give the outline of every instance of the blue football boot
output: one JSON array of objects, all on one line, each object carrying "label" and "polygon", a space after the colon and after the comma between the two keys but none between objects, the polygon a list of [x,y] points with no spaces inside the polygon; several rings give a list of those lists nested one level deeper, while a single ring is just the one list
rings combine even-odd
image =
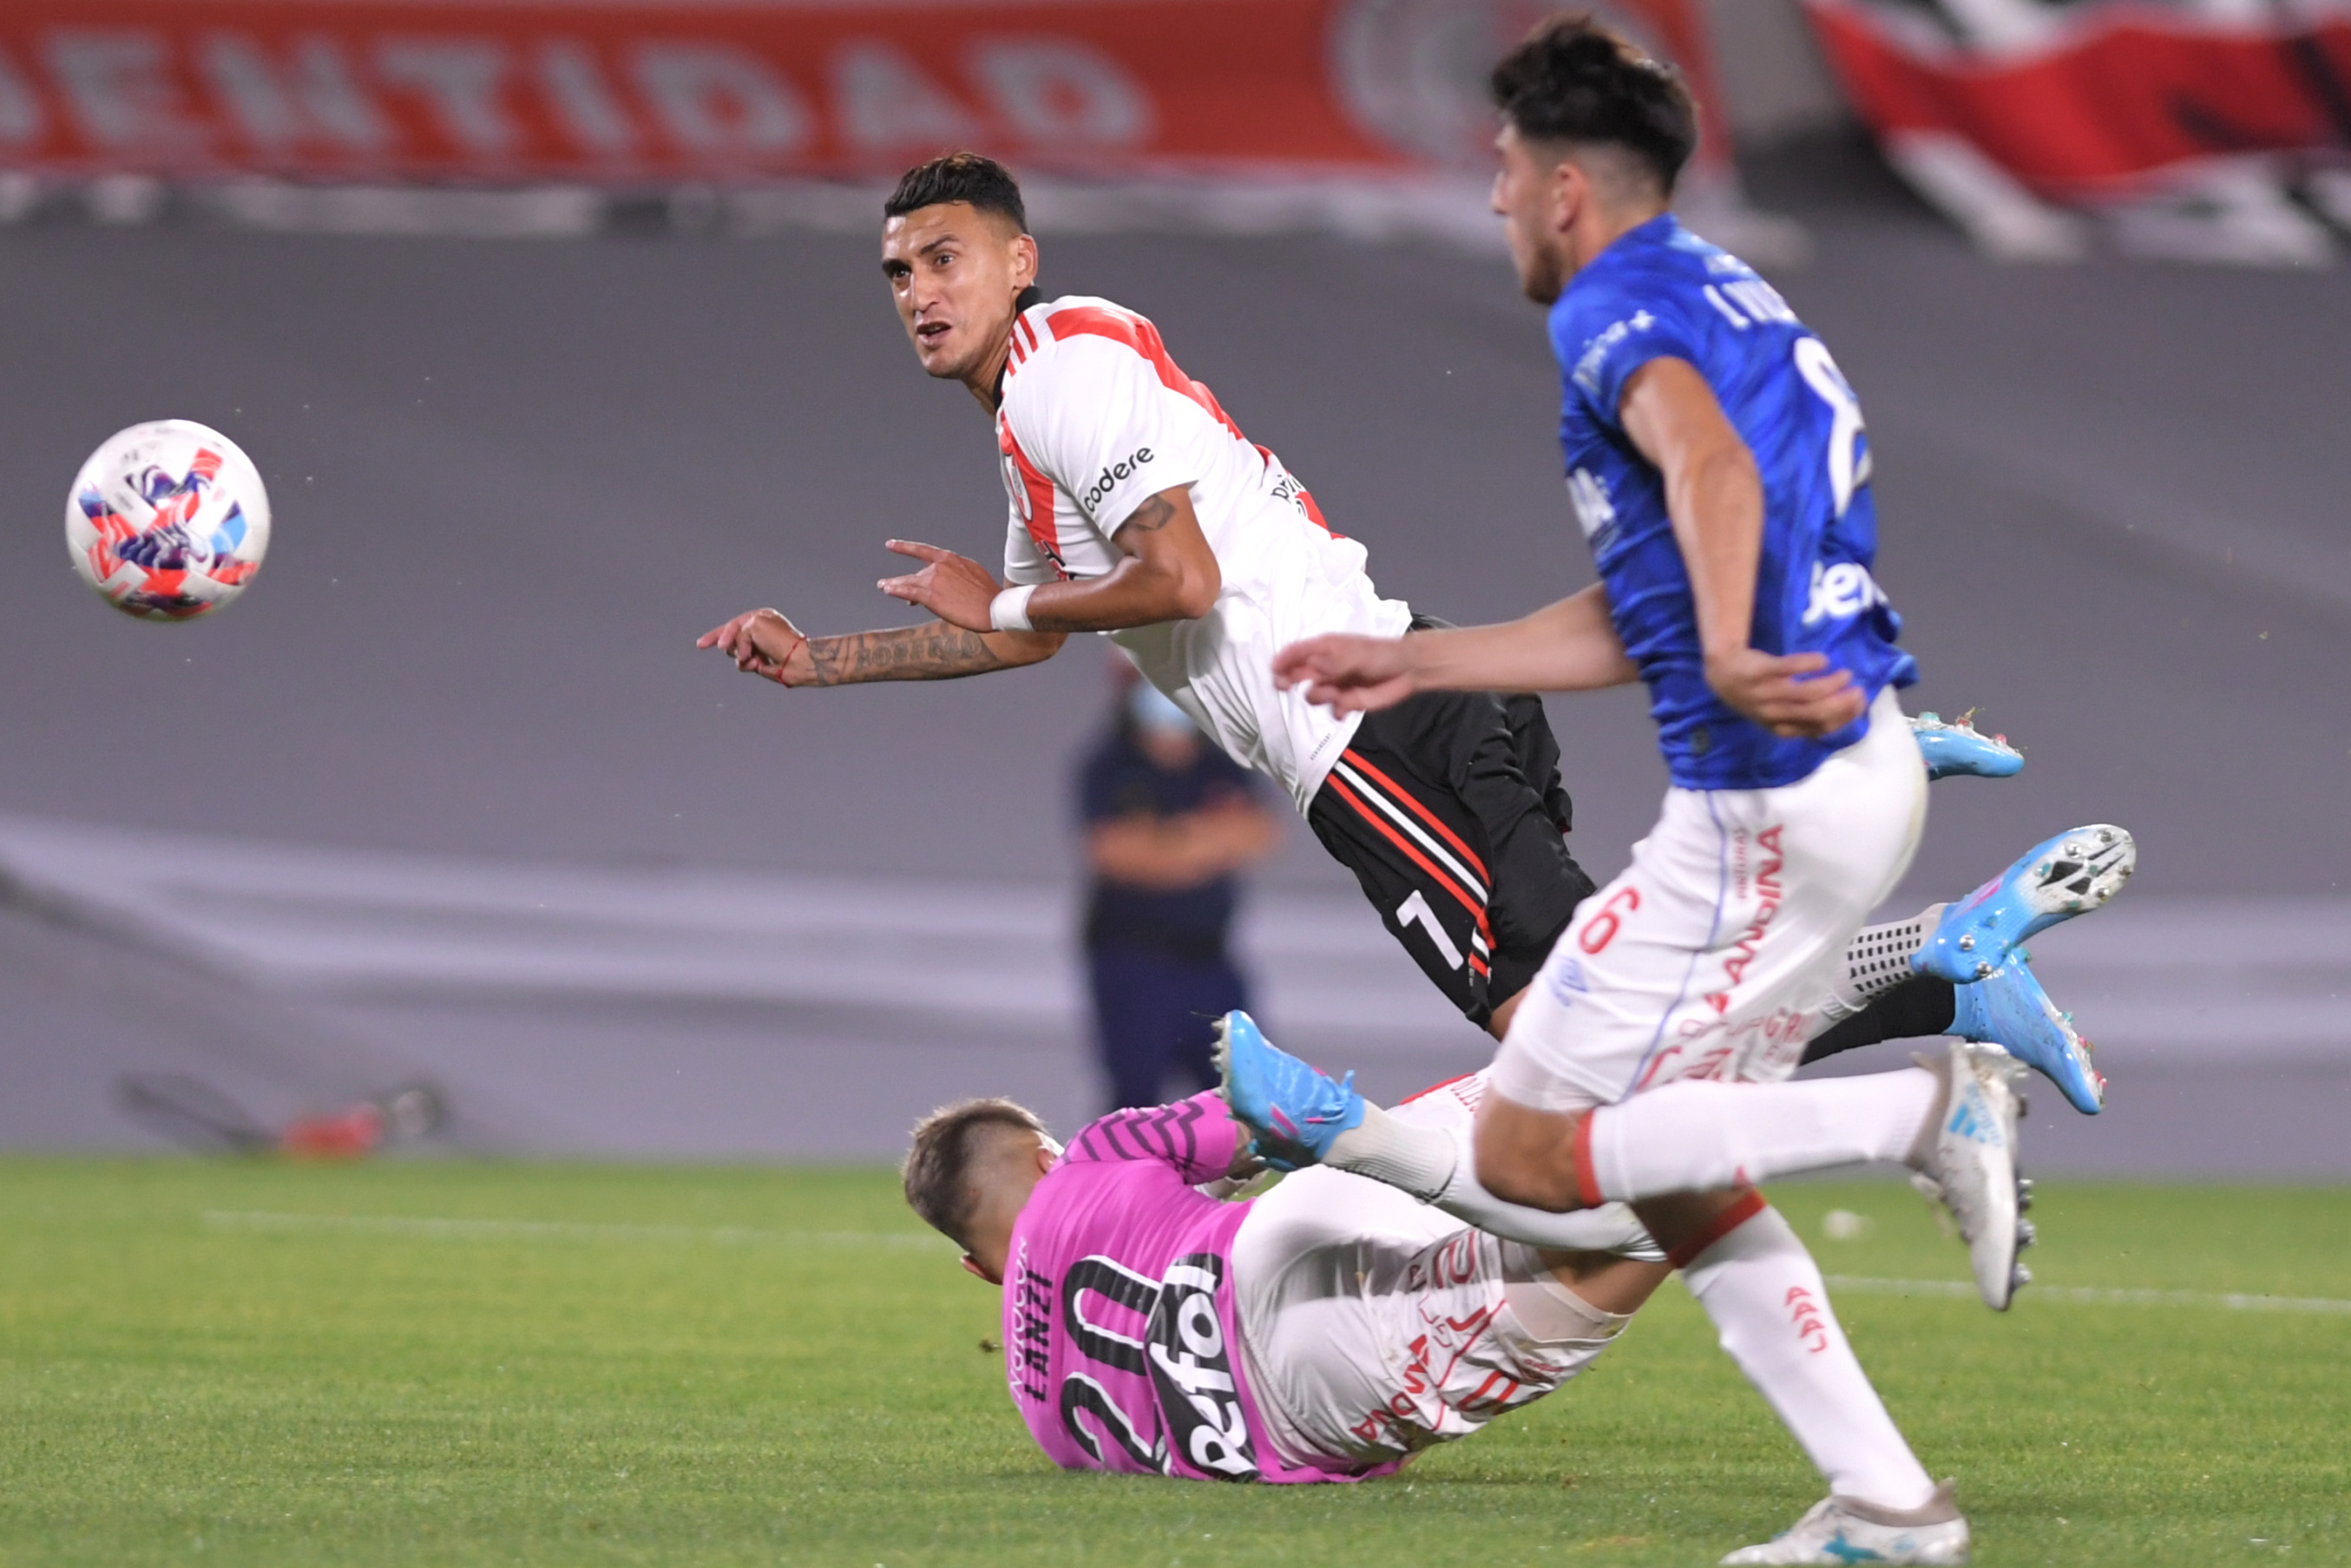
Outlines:
[{"label": "blue football boot", "polygon": [[1943,910],[1936,928],[1912,959],[1914,969],[1962,986],[1991,977],[2021,944],[2053,924],[2101,907],[2118,892],[2135,870],[2136,843],[2126,829],[2095,823],[2057,835],[2028,852],[2001,874]]},{"label": "blue football boot", "polygon": [[1339,1134],[1362,1124],[1365,1101],[1353,1088],[1353,1072],[1336,1083],[1325,1074],[1270,1044],[1248,1013],[1235,1009],[1219,1021],[1214,1054],[1232,1115],[1252,1132],[1258,1155],[1272,1168],[1287,1172],[1319,1164]]},{"label": "blue football boot", "polygon": [[2071,1015],[2059,1011],[2029,967],[2029,954],[2021,949],[2011,956],[1992,976],[1976,983],[1954,988],[1955,1018],[1951,1032],[1968,1040],[1997,1044],[2053,1082],[2078,1113],[2095,1115],[2102,1108],[2107,1082],[2091,1061],[2091,1046],[2074,1028]]},{"label": "blue football boot", "polygon": [[1914,737],[1923,757],[1930,781],[1955,774],[2001,779],[2018,774],[2025,764],[2022,753],[2008,743],[2005,735],[1985,736],[1973,727],[1971,712],[1952,722],[1943,721],[1937,713],[1924,712],[1910,718]]}]

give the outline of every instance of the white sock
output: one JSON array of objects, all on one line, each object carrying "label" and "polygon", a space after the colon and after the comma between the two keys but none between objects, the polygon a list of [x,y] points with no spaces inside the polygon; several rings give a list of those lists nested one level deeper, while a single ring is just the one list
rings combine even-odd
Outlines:
[{"label": "white sock", "polygon": [[1608,1204],[1561,1213],[1501,1201],[1477,1181],[1477,1163],[1466,1145],[1460,1145],[1460,1157],[1453,1167],[1453,1180],[1429,1202],[1458,1220],[1468,1220],[1487,1234],[1564,1253],[1625,1253],[1641,1258],[1666,1258],[1626,1205]]},{"label": "white sock", "polygon": [[1936,1101],[1941,1081],[1928,1070],[1911,1069],[1854,1078],[1769,1085],[1684,1081],[1640,1093],[1593,1112],[1578,1133],[1579,1180],[1587,1199],[1639,1200],[1673,1194],[1722,1190],[1794,1174],[1868,1161],[1907,1158]]},{"label": "white sock", "polygon": [[1873,998],[1912,977],[1911,960],[1936,927],[1948,904],[1937,903],[1909,919],[1863,928],[1847,946],[1844,973],[1822,1012],[1823,1028],[1865,1009]]},{"label": "white sock", "polygon": [[1629,1208],[1616,1202],[1565,1213],[1556,1213],[1510,1203],[1492,1196],[1476,1178],[1475,1163],[1465,1139],[1457,1145],[1458,1154],[1453,1176],[1441,1192],[1427,1201],[1440,1210],[1501,1239],[1536,1248],[1564,1251],[1602,1251],[1661,1260],[1664,1255]]},{"label": "white sock", "polygon": [[1819,1270],[1799,1239],[1777,1211],[1766,1207],[1706,1249],[1684,1269],[1685,1282],[1717,1327],[1721,1345],[1782,1419],[1837,1495],[1896,1511],[1921,1508],[1936,1490],[1871,1386],[1834,1315]]},{"label": "white sock", "polygon": [[1337,1135],[1321,1163],[1330,1167],[1352,1172],[1404,1190],[1426,1204],[1445,1189],[1461,1163],[1458,1147],[1452,1134],[1444,1127],[1416,1124],[1391,1114],[1381,1107],[1366,1103],[1362,1124]]},{"label": "white sock", "polygon": [[[1509,1203],[1495,1197],[1478,1181],[1471,1147],[1475,1106],[1486,1092],[1482,1075],[1431,1091],[1384,1112],[1366,1105],[1365,1127],[1378,1115],[1380,1124],[1364,1139],[1356,1139],[1363,1126],[1340,1135],[1323,1163],[1397,1186],[1437,1208],[1500,1239],[1535,1248],[1566,1251],[1607,1251],[1657,1260],[1664,1256],[1630,1209],[1617,1203],[1562,1214]],[[1446,1136],[1454,1151],[1450,1175],[1429,1192],[1381,1175],[1405,1167],[1433,1175],[1440,1162],[1434,1144],[1424,1141],[1423,1134]]]}]

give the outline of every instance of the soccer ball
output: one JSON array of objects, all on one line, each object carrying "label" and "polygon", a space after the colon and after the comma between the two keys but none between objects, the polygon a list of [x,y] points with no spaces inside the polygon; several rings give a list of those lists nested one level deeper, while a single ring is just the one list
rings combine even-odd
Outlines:
[{"label": "soccer ball", "polygon": [[131,426],[103,443],[81,468],[67,505],[66,535],[73,567],[85,582],[119,610],[146,619],[182,621],[200,616],[236,598],[257,571],[268,545],[271,514],[263,480],[246,455],[226,436],[193,421],[163,420]]}]

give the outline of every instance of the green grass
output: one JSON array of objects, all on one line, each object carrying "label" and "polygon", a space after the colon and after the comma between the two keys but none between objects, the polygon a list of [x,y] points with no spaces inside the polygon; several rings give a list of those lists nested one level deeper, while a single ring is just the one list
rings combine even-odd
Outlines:
[{"label": "green grass", "polygon": [[[1056,1473],[1029,1442],[980,1339],[996,1333],[996,1298],[918,1231],[884,1173],[431,1164],[342,1166],[0,1161],[0,1563],[1699,1563],[1783,1526],[1817,1497],[1817,1481],[1674,1284],[1584,1380],[1387,1481],[1353,1488],[1244,1488]],[[2351,1315],[2071,1302],[2029,1290],[2005,1319],[1964,1301],[1843,1291],[1837,1302],[1863,1357],[1931,1470],[1959,1476],[1983,1563],[2351,1562]],[[2351,1299],[2351,1192],[2049,1184],[2039,1207],[2043,1283]],[[1808,1183],[1776,1194],[1833,1275],[1957,1281],[1964,1260],[1905,1187]],[[429,1229],[277,1222],[269,1215],[538,1222]],[[1875,1221],[1861,1240],[1822,1240],[1820,1215],[1840,1206]]]}]

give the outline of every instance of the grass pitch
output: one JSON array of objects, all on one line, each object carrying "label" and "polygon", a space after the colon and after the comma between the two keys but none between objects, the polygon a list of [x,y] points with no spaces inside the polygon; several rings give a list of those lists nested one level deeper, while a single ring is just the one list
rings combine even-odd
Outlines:
[{"label": "grass pitch", "polygon": [[[1713,1345],[1708,1324],[1675,1284],[1583,1380],[1390,1480],[1346,1489],[1229,1487],[1055,1472],[1028,1441],[982,1339],[997,1334],[996,1300],[901,1207],[887,1173],[430,1164],[345,1166],[0,1161],[0,1563],[752,1563],[864,1564],[1701,1563],[1787,1525],[1819,1491],[1803,1458]],[[1964,1299],[1848,1285],[1834,1295],[1860,1354],[1931,1470],[1959,1476],[1982,1563],[2351,1562],[2351,1191],[2043,1184],[2037,1284],[2004,1319]],[[1793,1185],[1774,1194],[1834,1277],[1959,1282],[1965,1260],[1904,1186]],[[2207,1299],[2230,1292],[2309,1299],[2301,1310],[2230,1310]],[[1833,1207],[1867,1217],[1858,1239],[1823,1238]]]}]

